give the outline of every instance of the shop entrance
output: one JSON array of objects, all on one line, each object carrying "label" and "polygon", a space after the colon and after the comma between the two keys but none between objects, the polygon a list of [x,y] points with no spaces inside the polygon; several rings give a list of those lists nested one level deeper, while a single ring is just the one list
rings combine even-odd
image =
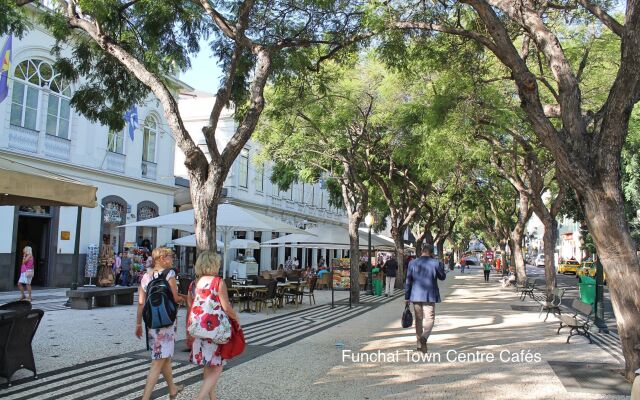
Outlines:
[{"label": "shop entrance", "polygon": [[22,253],[25,246],[31,246],[33,253],[35,270],[32,285],[37,286],[47,286],[48,282],[48,262],[50,237],[51,219],[47,217],[24,216],[20,215],[18,219],[18,227],[15,254],[16,254],[16,261],[14,279],[14,284],[17,284],[20,274],[20,269],[22,261]]}]

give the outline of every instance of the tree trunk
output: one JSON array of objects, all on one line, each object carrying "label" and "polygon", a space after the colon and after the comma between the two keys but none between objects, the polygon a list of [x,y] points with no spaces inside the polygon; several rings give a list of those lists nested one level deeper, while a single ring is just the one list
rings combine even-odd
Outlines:
[{"label": "tree trunk", "polygon": [[439,259],[442,260],[444,260],[444,243],[446,240],[446,238],[442,238],[437,241],[436,246],[437,251]]},{"label": "tree trunk", "polygon": [[506,251],[507,241],[503,240],[499,242],[499,245],[501,250],[502,266],[501,266],[504,275],[504,271],[508,271],[509,270],[507,266],[507,260]]},{"label": "tree trunk", "polygon": [[640,286],[640,267],[635,245],[631,237],[627,221],[624,212],[622,198],[618,185],[612,185],[613,189],[600,188],[596,187],[584,191],[583,204],[589,229],[595,243],[598,255],[607,276],[607,284],[610,292],[625,360],[625,376],[631,382],[635,376],[634,371],[640,368],[640,297],[637,290]]},{"label": "tree trunk", "polygon": [[392,236],[394,241],[396,253],[396,260],[398,264],[397,277],[398,277],[395,282],[395,288],[403,288],[404,286],[404,243],[402,239],[402,233],[398,234],[398,230],[392,228]]},{"label": "tree trunk", "polygon": [[546,289],[546,296],[548,301],[551,301],[556,284],[555,252],[555,248],[558,237],[558,224],[556,220],[550,216],[543,219],[544,230],[543,241],[544,245],[545,267]]},{"label": "tree trunk", "polygon": [[359,282],[360,251],[359,246],[359,228],[362,218],[349,214],[349,224],[350,252],[350,286],[352,303],[359,304],[360,287]]},{"label": "tree trunk", "polygon": [[421,239],[416,239],[416,243],[415,247],[416,249],[416,253],[417,255],[421,254],[422,248],[424,241],[424,239],[420,238]]},{"label": "tree trunk", "polygon": [[190,173],[190,192],[195,218],[194,224],[196,240],[196,246],[198,251],[203,251],[212,249],[216,251],[216,221],[219,196],[215,196],[216,191],[211,187],[210,182],[202,180]]}]

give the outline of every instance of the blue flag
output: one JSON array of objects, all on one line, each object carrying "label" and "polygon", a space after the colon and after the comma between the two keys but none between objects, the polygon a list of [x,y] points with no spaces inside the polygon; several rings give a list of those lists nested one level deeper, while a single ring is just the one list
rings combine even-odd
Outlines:
[{"label": "blue flag", "polygon": [[132,141],[134,140],[134,132],[138,127],[138,116],[137,107],[134,105],[125,113],[124,118],[126,122],[129,126],[129,135]]},{"label": "blue flag", "polygon": [[0,70],[0,104],[8,95],[8,77],[11,65],[12,40],[12,36],[10,34],[0,54],[2,62],[2,66]]}]

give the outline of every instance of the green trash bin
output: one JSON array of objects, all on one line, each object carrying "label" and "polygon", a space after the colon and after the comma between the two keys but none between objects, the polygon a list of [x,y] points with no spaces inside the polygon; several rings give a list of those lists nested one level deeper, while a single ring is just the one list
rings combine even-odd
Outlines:
[{"label": "green trash bin", "polygon": [[590,277],[586,276],[581,276],[579,284],[579,293],[581,301],[587,304],[594,304],[596,295],[596,280]]},{"label": "green trash bin", "polygon": [[372,271],[373,279],[372,286],[374,295],[381,296],[383,291],[383,283],[381,277],[380,269],[378,268],[373,268]]}]

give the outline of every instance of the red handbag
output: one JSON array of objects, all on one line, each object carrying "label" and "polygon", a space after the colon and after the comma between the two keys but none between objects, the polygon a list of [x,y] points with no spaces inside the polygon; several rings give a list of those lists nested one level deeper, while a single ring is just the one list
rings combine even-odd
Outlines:
[{"label": "red handbag", "polygon": [[227,360],[231,359],[239,355],[244,351],[246,344],[243,331],[236,320],[230,319],[231,325],[231,336],[228,342],[224,344],[219,345],[219,350],[221,358]]}]

